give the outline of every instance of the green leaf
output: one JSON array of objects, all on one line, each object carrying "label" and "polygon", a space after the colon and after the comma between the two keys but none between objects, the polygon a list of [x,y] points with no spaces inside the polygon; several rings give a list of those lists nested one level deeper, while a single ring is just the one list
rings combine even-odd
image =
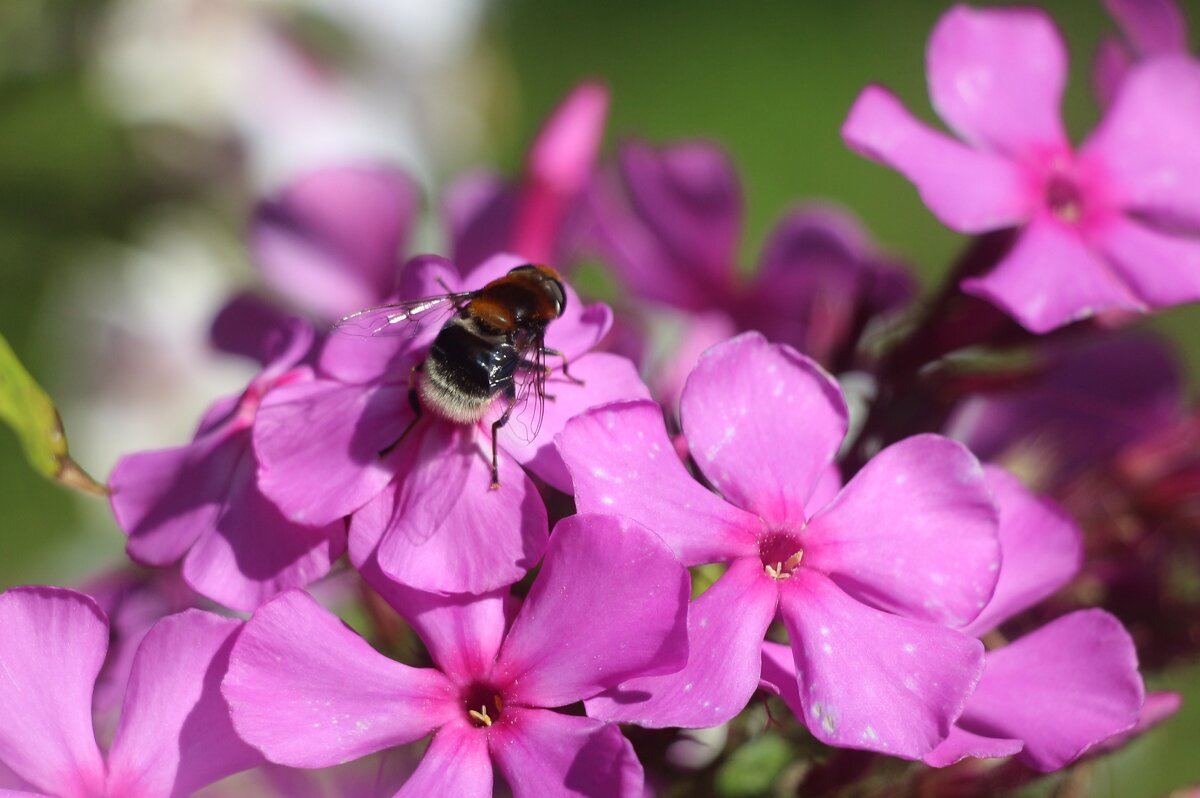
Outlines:
[{"label": "green leaf", "polygon": [[786,765],[796,757],[787,740],[775,733],[766,732],[746,742],[734,751],[721,766],[716,775],[716,786],[718,794],[730,798],[747,798],[768,794],[772,784]]},{"label": "green leaf", "polygon": [[0,335],[0,416],[16,433],[30,465],[38,472],[49,478],[76,490],[95,495],[104,495],[108,490],[88,475],[69,456],[66,436],[57,411],[52,401],[22,365],[4,338]]}]

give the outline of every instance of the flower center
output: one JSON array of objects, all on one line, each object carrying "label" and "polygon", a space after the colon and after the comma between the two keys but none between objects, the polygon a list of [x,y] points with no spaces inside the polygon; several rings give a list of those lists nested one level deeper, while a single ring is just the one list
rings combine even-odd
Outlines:
[{"label": "flower center", "polygon": [[775,580],[785,580],[790,578],[801,564],[804,552],[798,535],[789,531],[772,531],[759,538],[759,553],[766,574]]},{"label": "flower center", "polygon": [[504,702],[499,690],[490,685],[476,683],[467,688],[463,694],[463,702],[466,713],[472,724],[481,728],[490,727],[499,720],[504,706]]},{"label": "flower center", "polygon": [[1082,218],[1084,207],[1084,200],[1083,193],[1076,179],[1065,171],[1060,169],[1051,174],[1045,183],[1045,200],[1052,213],[1063,222],[1070,224],[1077,223]]}]

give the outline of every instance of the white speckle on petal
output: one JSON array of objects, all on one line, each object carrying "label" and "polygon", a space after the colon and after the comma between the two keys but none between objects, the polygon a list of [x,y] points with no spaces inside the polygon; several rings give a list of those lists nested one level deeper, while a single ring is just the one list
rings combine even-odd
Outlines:
[{"label": "white speckle on petal", "polygon": [[833,653],[833,648],[830,643],[823,643],[822,648],[825,654],[829,655]]},{"label": "white speckle on petal", "polygon": [[906,474],[897,474],[894,480],[896,485],[904,485],[907,481],[908,478]]},{"label": "white speckle on petal", "polygon": [[915,645],[911,643],[905,643],[903,647],[904,652],[910,654],[914,653],[916,649]]},{"label": "white speckle on petal", "polygon": [[610,506],[614,504],[614,499],[610,496],[605,496],[601,497],[601,504]]},{"label": "white speckle on petal", "polygon": [[819,630],[822,636],[828,636],[830,633],[830,629],[826,626],[821,626]]}]

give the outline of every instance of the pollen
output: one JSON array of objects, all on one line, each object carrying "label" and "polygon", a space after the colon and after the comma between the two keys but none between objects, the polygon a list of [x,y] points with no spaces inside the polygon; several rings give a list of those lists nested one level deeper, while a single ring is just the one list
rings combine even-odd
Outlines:
[{"label": "pollen", "polygon": [[480,725],[484,727],[490,727],[494,721],[488,714],[488,710],[486,705],[481,705],[480,710],[468,710],[468,715]]}]

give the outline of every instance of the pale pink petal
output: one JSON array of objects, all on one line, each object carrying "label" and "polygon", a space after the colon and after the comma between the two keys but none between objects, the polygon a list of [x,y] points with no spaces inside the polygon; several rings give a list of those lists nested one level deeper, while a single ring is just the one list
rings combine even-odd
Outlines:
[{"label": "pale pink petal", "polygon": [[1167,307],[1200,299],[1200,237],[1160,232],[1145,224],[1128,217],[1116,217],[1096,233],[1095,243],[1116,273],[1129,287],[1133,293],[1151,307]]},{"label": "pale pink petal", "polygon": [[642,767],[631,745],[616,726],[585,717],[569,716],[545,710],[512,707],[505,709],[501,722],[492,727],[489,748],[498,767],[512,789],[514,798],[546,798],[550,796],[591,796],[595,798],[642,798],[644,777]]},{"label": "pale pink petal", "polygon": [[1012,8],[976,9],[958,4],[943,15],[931,35],[928,48],[926,69],[932,103],[941,118],[963,138],[979,147],[1017,158],[1033,158],[1068,147],[1059,112],[1067,70],[1065,44],[1049,16],[1041,10]]},{"label": "pale pink petal", "polygon": [[375,304],[392,291],[396,277],[397,257],[416,214],[419,199],[415,187],[403,173],[384,167],[334,167],[309,174],[259,206],[252,231],[253,257],[271,285],[293,301],[328,318],[335,318],[360,308]]},{"label": "pale pink petal", "polygon": [[579,512],[616,513],[638,521],[664,539],[686,565],[725,561],[740,556],[757,556],[757,534],[762,524],[758,518],[731,505],[700,485],[685,469],[667,435],[660,406],[647,400],[625,403],[616,403],[589,411],[571,420],[555,441],[573,479],[576,505]]},{"label": "pale pink petal", "polygon": [[985,299],[999,307],[1032,332],[1043,333],[1107,309],[1144,310],[1144,305],[1135,298],[1098,255],[1087,246],[1078,231],[1049,217],[1039,217],[1021,232],[1011,250],[995,268],[982,277],[964,280],[961,285],[965,292]]},{"label": "pale pink petal", "polygon": [[760,333],[749,332],[714,347],[702,355],[681,396],[681,422],[695,462],[717,491],[738,506],[762,517],[768,524],[802,524],[814,508],[807,503],[847,432],[848,412],[839,386],[819,365],[787,346],[770,344]]},{"label": "pale pink petal", "polygon": [[1200,149],[1194,145],[1200,137],[1200,63],[1183,55],[1156,57],[1137,65],[1129,72],[1103,121],[1081,148],[1081,158],[1096,160],[1113,201],[1124,208],[1154,217],[1166,223],[1182,225],[1194,230],[1200,229]]},{"label": "pale pink petal", "polygon": [[495,679],[509,686],[505,694],[510,701],[533,706],[556,707],[587,698],[634,676],[668,673],[680,670],[688,657],[687,624],[690,577],[662,540],[637,523],[618,516],[589,514],[569,517],[556,526],[539,573],[506,638],[496,665]]},{"label": "pale pink petal", "polygon": [[413,418],[407,386],[358,386],[323,380],[283,386],[268,393],[258,411],[254,425],[253,442],[259,465],[258,483],[261,491],[292,521],[314,525],[328,524],[349,514],[376,496],[392,479],[398,466],[396,451],[386,457],[379,454],[395,444]]},{"label": "pale pink petal", "polygon": [[0,789],[0,798],[61,798],[58,796],[48,796],[44,794],[4,789]]},{"label": "pale pink petal", "polygon": [[941,222],[960,233],[977,233],[1016,226],[1030,217],[1037,203],[1017,165],[1003,156],[975,150],[927,126],[913,117],[890,92],[872,85],[860,94],[842,127],[842,137],[850,148],[866,157],[896,169],[914,184],[927,207]]},{"label": "pale pink petal", "polygon": [[993,596],[1002,557],[997,536],[998,516],[980,463],[962,444],[930,433],[899,441],[872,458],[830,505],[814,517],[800,542],[804,548],[803,565],[823,572],[854,597],[887,611],[959,627],[973,620]]},{"label": "pale pink petal", "polygon": [[809,499],[809,505],[813,508],[823,508],[832,502],[843,488],[843,483],[840,469],[836,463],[830,463],[820,476]]},{"label": "pale pink petal", "polygon": [[1186,53],[1188,48],[1186,23],[1175,0],[1104,0],[1104,5],[1117,22],[1130,43],[1141,56],[1166,53]]},{"label": "pale pink petal", "polygon": [[93,687],[108,645],[107,619],[92,599],[75,591],[49,587],[19,587],[0,594],[0,719],[0,760],[32,787],[65,798],[78,798],[103,794],[105,767],[93,733],[91,710]]},{"label": "pale pink petal", "polygon": [[1083,555],[1083,538],[1079,529],[1070,517],[1051,501],[1036,496],[1022,486],[1019,480],[999,466],[985,466],[988,482],[1000,512],[999,535],[1002,563],[994,594],[983,612],[962,630],[965,634],[980,637],[1018,613],[1036,604],[1063,586],[1079,569]]},{"label": "pale pink petal", "polygon": [[[548,377],[545,384],[546,396],[540,419],[532,397],[524,407],[516,409],[498,437],[500,444],[509,455],[551,486],[566,493],[572,493],[571,478],[554,444],[554,439],[570,419],[590,408],[618,400],[650,399],[649,391],[638,375],[636,367],[626,358],[602,352],[586,354],[568,366],[571,376],[584,382],[581,386],[556,371]],[[490,431],[490,425],[503,411],[503,403],[497,403],[483,421],[482,428]],[[556,358],[547,356],[547,364],[557,368]],[[540,420],[540,426],[531,427]]]},{"label": "pale pink petal", "polygon": [[756,558],[736,559],[727,572],[691,605],[688,616],[688,659],[685,669],[665,676],[636,678],[585,702],[589,716],[654,728],[676,727],[705,728],[723,724],[743,710],[752,696],[760,678],[760,648],[767,629],[775,615],[779,591]]},{"label": "pale pink petal", "polygon": [[466,724],[447,724],[436,731],[416,770],[392,798],[490,798],[493,794],[493,769],[488,750],[488,736],[478,729]]},{"label": "pale pink petal", "polygon": [[802,566],[791,579],[782,583],[781,608],[797,668],[802,713],[798,716],[818,739],[830,745],[876,751],[908,759],[921,758],[947,737],[983,670],[984,650],[980,642],[942,626],[884,613],[855,601],[823,575]]},{"label": "pale pink petal", "polygon": [[571,208],[590,182],[602,142],[610,99],[608,90],[602,84],[588,81],[576,86],[546,120],[530,148],[521,185],[518,214],[510,248],[537,263],[552,262],[557,252],[562,226]]},{"label": "pale pink petal", "polygon": [[228,666],[229,654],[242,622],[195,610],[161,619],[146,635],[135,656],[120,722],[108,759],[110,794],[119,795],[187,796],[208,784],[263,762],[261,754],[236,736],[220,686]]},{"label": "pale pink petal", "polygon": [[[500,488],[492,489],[490,445],[478,428],[429,419],[420,421],[402,447],[407,461],[393,485],[356,513],[351,522],[350,536],[379,541],[377,556],[383,572],[397,581],[420,590],[452,593],[488,591],[518,581],[540,559],[548,532],[546,509],[538,492],[519,464],[500,449],[497,454]],[[360,550],[371,547],[359,543]]]},{"label": "pale pink petal", "polygon": [[145,565],[164,566],[176,561],[188,550],[203,531],[214,526],[229,491],[233,469],[245,450],[245,442],[218,429],[184,446],[126,455],[119,460],[109,477],[110,501],[118,526],[129,536],[127,551],[133,559]]},{"label": "pale pink petal", "polygon": [[986,671],[958,724],[965,730],[982,734],[1022,739],[1026,745],[1018,759],[1042,772],[1059,769],[1099,742],[1134,726],[1145,696],[1132,640],[1117,619],[1102,610],[1082,610],[1060,618],[1009,645],[988,653]]},{"label": "pale pink petal", "polygon": [[955,725],[946,739],[921,760],[931,767],[947,767],[969,757],[974,758],[999,758],[1011,756],[1020,752],[1025,746],[1020,739],[993,737],[986,734],[978,734],[966,731]]},{"label": "pale pink petal", "polygon": [[270,761],[294,767],[324,767],[355,759],[386,748],[417,740],[459,713],[454,688],[440,672],[429,669],[415,669],[387,659],[306,594],[293,589],[259,608],[236,640],[222,691],[231,708],[234,725],[240,737],[263,752]]},{"label": "pale pink petal", "polygon": [[324,576],[346,547],[345,523],[340,519],[324,526],[310,527],[291,522],[260,492],[255,481],[256,465],[247,439],[246,452],[236,465],[233,483],[224,508],[213,527],[203,532],[184,560],[183,577],[196,592],[232,609],[249,612],[271,597],[290,587],[302,587]]}]

